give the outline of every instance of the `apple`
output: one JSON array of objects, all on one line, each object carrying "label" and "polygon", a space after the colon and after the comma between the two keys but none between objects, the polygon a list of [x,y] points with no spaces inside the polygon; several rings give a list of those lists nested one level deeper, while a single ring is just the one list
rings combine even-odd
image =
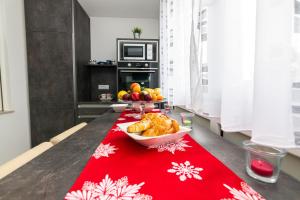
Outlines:
[{"label": "apple", "polygon": [[133,92],[131,95],[131,99],[134,101],[139,101],[140,99],[140,94],[137,92]]},{"label": "apple", "polygon": [[126,101],[126,100],[130,100],[130,94],[127,93],[123,95],[122,98],[122,99]]},{"label": "apple", "polygon": [[144,100],[147,101],[151,101],[152,99],[151,95],[150,94],[146,94],[144,97]]},{"label": "apple", "polygon": [[141,100],[145,100],[145,96],[150,93],[146,92],[148,91],[142,91],[140,94],[140,98]]}]

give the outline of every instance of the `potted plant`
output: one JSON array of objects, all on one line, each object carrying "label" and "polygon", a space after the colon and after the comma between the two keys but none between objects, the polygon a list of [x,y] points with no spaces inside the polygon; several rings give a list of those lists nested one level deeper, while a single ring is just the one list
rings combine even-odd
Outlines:
[{"label": "potted plant", "polygon": [[132,31],[133,33],[134,39],[139,39],[142,32],[142,29],[138,27],[134,27]]}]

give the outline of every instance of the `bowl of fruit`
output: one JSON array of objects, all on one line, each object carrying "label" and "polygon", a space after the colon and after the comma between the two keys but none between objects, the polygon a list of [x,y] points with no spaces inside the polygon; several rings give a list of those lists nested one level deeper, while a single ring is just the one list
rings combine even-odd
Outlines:
[{"label": "bowl of fruit", "polygon": [[124,90],[119,91],[117,97],[118,95],[118,100],[124,102],[139,102],[137,101],[144,102],[151,102],[156,103],[154,102],[159,102],[163,101],[164,97],[161,94],[161,89],[159,88],[143,88],[137,83],[132,83],[128,91]]}]

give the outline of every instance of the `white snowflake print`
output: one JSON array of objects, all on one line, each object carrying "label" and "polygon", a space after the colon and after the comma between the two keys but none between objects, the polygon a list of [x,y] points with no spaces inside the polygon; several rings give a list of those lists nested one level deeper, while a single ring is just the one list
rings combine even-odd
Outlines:
[{"label": "white snowflake print", "polygon": [[111,129],[114,133],[122,131],[119,127],[116,127]]},{"label": "white snowflake print", "polygon": [[179,176],[180,181],[184,181],[188,179],[186,178],[193,178],[198,180],[202,180],[202,177],[198,174],[204,169],[197,167],[193,167],[195,166],[191,165],[189,161],[185,161],[184,163],[180,163],[172,162],[172,169],[166,170],[170,173],[174,173],[178,176]]},{"label": "white snowflake print", "polygon": [[161,110],[159,109],[152,109],[153,112],[157,112]]},{"label": "white snowflake print", "polygon": [[152,196],[138,193],[141,188],[144,184],[144,182],[139,184],[129,185],[127,176],[117,180],[113,181],[107,174],[104,179],[100,183],[95,183],[88,181],[84,183],[81,190],[73,191],[68,193],[65,197],[66,200],[152,200]]},{"label": "white snowflake print", "polygon": [[94,199],[91,192],[89,191],[82,190],[84,191],[82,191],[78,190],[76,191],[72,191],[71,193],[67,193],[66,197],[65,198],[65,199],[70,200],[94,200]]},{"label": "white snowflake print", "polygon": [[181,137],[181,139],[175,142],[166,143],[166,144],[157,145],[153,145],[148,148],[150,149],[155,148],[159,151],[158,152],[168,151],[172,153],[172,154],[176,154],[175,153],[176,150],[181,151],[185,151],[186,146],[187,147],[192,147],[186,144],[189,141],[183,140]]},{"label": "white snowflake print", "polygon": [[118,122],[119,121],[127,120],[125,118],[118,118]]},{"label": "white snowflake print", "polygon": [[241,182],[241,186],[242,190],[238,190],[229,186],[225,184],[223,184],[229,191],[233,196],[233,198],[225,198],[221,200],[267,200],[263,197],[249,186],[247,183],[243,182]]},{"label": "white snowflake print", "polygon": [[92,156],[96,159],[98,159],[102,157],[109,157],[110,154],[115,154],[115,151],[118,149],[114,146],[109,144],[105,144],[101,143],[97,148]]},{"label": "white snowflake print", "polygon": [[126,114],[125,117],[131,117],[137,119],[141,119],[141,114],[132,113],[130,114]]}]

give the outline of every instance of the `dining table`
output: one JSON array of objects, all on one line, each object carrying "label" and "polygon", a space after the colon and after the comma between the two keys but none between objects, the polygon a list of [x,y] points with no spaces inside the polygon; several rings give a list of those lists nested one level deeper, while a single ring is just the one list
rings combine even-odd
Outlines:
[{"label": "dining table", "polygon": [[[0,200],[42,200],[40,199],[53,200],[64,199],[69,191],[76,181],[99,145],[105,138],[110,129],[120,117],[120,113],[116,113],[111,110],[109,110],[91,122],[85,127],[56,145],[7,176],[0,180]],[[275,200],[296,200],[300,199],[300,182],[282,171],[278,180],[275,184],[264,183],[256,180],[248,176],[245,169],[245,150],[237,145],[212,132],[207,124],[206,120],[196,116],[197,119],[193,120],[192,130],[189,134],[193,139],[197,143],[239,177],[244,180],[247,184],[266,199]],[[180,122],[180,111],[175,109],[169,115]],[[137,172],[141,178],[143,173]],[[118,166],[121,171],[123,166]],[[156,161],[150,161],[154,165]]]}]

